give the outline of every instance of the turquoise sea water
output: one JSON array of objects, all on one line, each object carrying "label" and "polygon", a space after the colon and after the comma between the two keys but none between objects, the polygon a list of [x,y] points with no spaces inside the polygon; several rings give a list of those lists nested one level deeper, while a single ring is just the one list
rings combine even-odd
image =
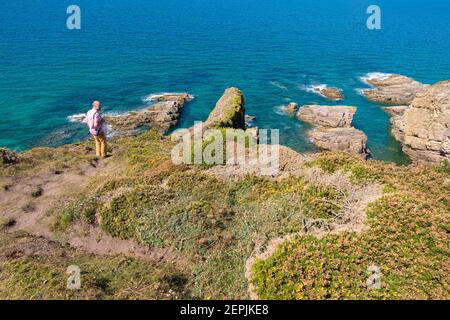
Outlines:
[{"label": "turquoise sea water", "polygon": [[[166,0],[162,1],[86,0],[63,1],[59,0],[29,1],[8,0],[0,4],[0,146],[21,150],[40,145],[56,145],[87,138],[84,125],[67,121],[69,116],[88,111],[91,100],[100,99],[110,113],[143,108],[146,95],[162,92],[189,92],[197,98],[185,107],[179,127],[188,127],[196,120],[204,120],[226,87],[238,86],[245,92],[247,103],[247,113],[257,117],[255,124],[262,128],[277,128],[281,130],[281,142],[301,151],[314,150],[305,137],[306,125],[277,112],[276,107],[292,101],[302,104],[331,104],[326,99],[301,89],[303,85],[324,84],[343,88],[346,98],[341,104],[358,106],[355,125],[368,135],[370,148],[377,159],[400,162],[405,161],[400,147],[390,135],[389,119],[380,106],[370,103],[358,94],[357,89],[366,87],[359,78],[370,72],[402,73],[428,84],[450,78],[450,0],[444,0],[282,0]],[[366,29],[366,9],[371,4],[380,5],[382,12],[382,30],[373,31]],[[66,25],[66,8],[75,3],[81,8],[82,30],[67,30]]]}]

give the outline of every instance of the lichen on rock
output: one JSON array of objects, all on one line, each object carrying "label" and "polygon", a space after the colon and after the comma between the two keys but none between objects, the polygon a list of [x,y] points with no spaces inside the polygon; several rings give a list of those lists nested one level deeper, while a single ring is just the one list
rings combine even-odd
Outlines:
[{"label": "lichen on rock", "polygon": [[217,103],[214,109],[213,109],[205,123],[205,127],[222,127],[238,129],[246,129],[245,118],[245,106],[244,108],[245,100],[242,91],[234,87],[232,87],[227,89]]}]

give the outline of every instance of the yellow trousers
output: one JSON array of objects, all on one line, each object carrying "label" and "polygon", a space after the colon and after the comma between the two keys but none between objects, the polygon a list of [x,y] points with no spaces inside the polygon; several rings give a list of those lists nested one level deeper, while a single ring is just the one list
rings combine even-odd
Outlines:
[{"label": "yellow trousers", "polygon": [[105,134],[101,133],[103,134],[101,134],[97,136],[93,136],[96,146],[96,155],[100,157],[105,157],[107,154],[107,143]]}]

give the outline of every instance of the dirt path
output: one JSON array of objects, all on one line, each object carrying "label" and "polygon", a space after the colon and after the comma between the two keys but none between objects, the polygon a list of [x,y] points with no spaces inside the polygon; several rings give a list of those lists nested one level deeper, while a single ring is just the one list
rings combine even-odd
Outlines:
[{"label": "dirt path", "polygon": [[0,196],[1,216],[13,220],[12,230],[25,230],[37,236],[51,237],[51,233],[48,227],[41,222],[47,212],[57,204],[65,194],[74,194],[81,191],[87,184],[90,177],[92,177],[105,164],[93,163],[93,165],[85,164],[75,169],[73,168],[69,169],[64,172],[40,172],[30,176],[8,179],[4,184],[8,187],[0,192]]},{"label": "dirt path", "polygon": [[[116,169],[121,164],[115,163],[114,157],[90,163],[87,162],[79,165],[75,168],[69,168],[62,172],[40,172],[30,176],[10,178],[2,182],[5,187],[0,192],[0,218],[6,222],[6,232],[24,230],[33,235],[51,240],[57,240],[55,236],[50,229],[51,217],[49,213],[52,209],[60,207],[62,203],[73,196],[82,192],[88,185],[94,176],[102,177]],[[147,261],[161,261],[165,259],[171,259],[169,250],[153,248],[139,245],[132,241],[122,240],[109,236],[98,227],[82,226],[78,224],[64,235],[64,241],[74,248],[84,252],[102,255],[114,255],[121,254],[134,256]]]}]

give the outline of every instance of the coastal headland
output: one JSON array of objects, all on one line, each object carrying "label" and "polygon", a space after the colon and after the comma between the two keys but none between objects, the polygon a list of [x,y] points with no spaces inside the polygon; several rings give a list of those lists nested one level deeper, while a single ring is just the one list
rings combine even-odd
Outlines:
[{"label": "coastal headland", "polygon": [[[310,139],[321,149],[318,153],[302,154],[280,145],[278,173],[272,176],[262,176],[252,166],[219,164],[175,165],[170,156],[175,143],[164,133],[178,123],[182,110],[192,98],[187,92],[156,97],[155,105],[147,109],[107,118],[115,133],[109,146],[112,157],[102,160],[95,156],[91,140],[53,148],[35,148],[22,153],[0,149],[0,297],[11,299],[209,299],[446,299],[448,295],[448,228],[450,201],[450,131],[450,83],[446,81],[431,85],[422,85],[401,75],[367,81],[375,87],[366,93],[368,99],[399,105],[385,108],[391,116],[393,134],[414,162],[408,166],[399,166],[370,159],[364,128],[353,128],[353,119],[358,106],[289,105],[288,114],[312,125]],[[205,123],[207,128],[248,132],[254,137],[258,137],[258,128],[247,128],[244,92],[230,87],[220,98]],[[82,291],[67,289],[67,267],[72,265],[80,267]],[[377,290],[367,290],[368,271],[374,267],[381,271],[381,287]]]}]

